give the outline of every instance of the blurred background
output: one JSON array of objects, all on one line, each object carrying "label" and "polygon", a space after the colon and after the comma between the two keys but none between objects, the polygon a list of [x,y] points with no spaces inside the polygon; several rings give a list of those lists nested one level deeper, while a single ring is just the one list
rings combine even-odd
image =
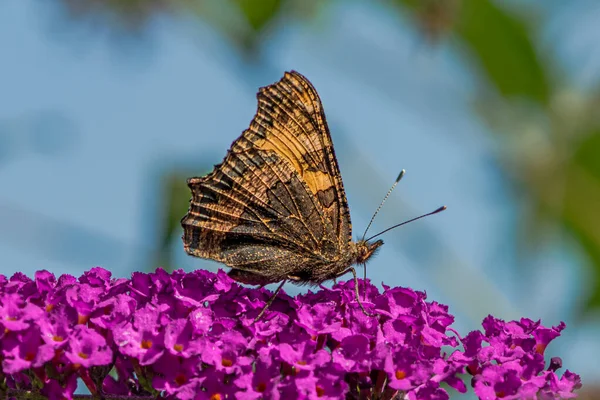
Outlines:
[{"label": "blurred background", "polygon": [[[487,313],[505,319],[532,318],[547,326],[568,323],[563,335],[547,349],[547,356],[562,356],[565,367],[581,374],[591,399],[600,397],[593,387],[600,379],[600,80],[600,6],[596,1],[386,0],[377,1],[263,0],[4,0],[0,6],[0,272],[9,276],[20,270],[30,276],[38,269],[78,275],[98,264],[125,278],[135,271],[153,271],[156,267],[218,270],[219,264],[185,256],[181,245],[179,220],[186,211],[190,194],[185,183],[186,177],[203,175],[222,160],[231,142],[247,127],[256,110],[256,89],[279,80],[285,70],[296,69],[313,82],[323,101],[350,204],[355,237],[361,234],[375,209],[402,167],[408,171],[371,228],[371,234],[445,204],[449,210],[384,235],[386,245],[369,265],[368,276],[375,284],[400,285],[427,291],[429,298],[449,305],[461,333],[478,328]],[[286,284],[287,293],[296,294],[300,289]]]}]

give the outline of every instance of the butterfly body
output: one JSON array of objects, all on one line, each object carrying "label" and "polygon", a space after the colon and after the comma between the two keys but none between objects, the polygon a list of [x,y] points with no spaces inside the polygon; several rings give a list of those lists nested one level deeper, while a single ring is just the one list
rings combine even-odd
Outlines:
[{"label": "butterfly body", "polygon": [[331,138],[319,96],[310,82],[298,72],[286,72],[279,82],[259,89],[257,112],[250,125],[232,144],[224,160],[207,176],[187,179],[192,195],[188,212],[182,219],[184,248],[188,254],[222,262],[233,269],[228,274],[238,282],[261,285],[280,281],[316,285],[351,271],[356,276],[352,264],[364,264],[383,243],[379,240],[372,243],[352,240],[350,214]]}]

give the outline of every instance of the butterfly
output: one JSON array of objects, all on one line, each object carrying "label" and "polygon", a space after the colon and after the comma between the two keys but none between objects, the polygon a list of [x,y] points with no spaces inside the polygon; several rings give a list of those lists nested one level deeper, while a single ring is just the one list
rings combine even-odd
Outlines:
[{"label": "butterfly", "polygon": [[188,212],[182,219],[184,249],[189,255],[220,261],[232,269],[227,274],[238,282],[260,286],[281,281],[279,286],[257,319],[264,313],[287,281],[297,284],[318,285],[351,272],[354,277],[356,300],[365,314],[369,315],[359,298],[357,277],[354,265],[366,263],[383,244],[383,240],[352,240],[352,230],[349,210],[341,176],[321,101],[313,85],[300,73],[293,71],[285,73],[282,79],[275,83],[259,89],[257,111],[249,127],[232,144],[224,160],[209,175],[187,179],[187,183],[192,193]]}]

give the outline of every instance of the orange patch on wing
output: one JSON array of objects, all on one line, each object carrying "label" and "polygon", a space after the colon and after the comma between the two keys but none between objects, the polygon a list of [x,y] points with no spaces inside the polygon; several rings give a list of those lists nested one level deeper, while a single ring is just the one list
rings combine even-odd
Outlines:
[{"label": "orange patch on wing", "polygon": [[267,141],[266,139],[256,140],[255,146],[262,150],[272,150],[282,158],[290,162],[295,169],[307,184],[314,196],[320,191],[325,191],[334,185],[332,177],[328,174],[321,171],[309,171],[310,166],[304,161],[302,152],[291,144],[286,144],[277,136],[271,135]]},{"label": "orange patch on wing", "polygon": [[282,139],[275,135],[269,135],[269,140],[263,139],[258,140],[254,143],[256,147],[262,150],[270,150],[276,153],[282,158],[288,160],[293,165],[294,169],[300,173],[309,166],[301,161],[303,152],[293,146],[293,144],[284,142]]},{"label": "orange patch on wing", "polygon": [[334,186],[330,175],[320,171],[306,171],[303,176],[312,193],[316,195],[320,191],[325,191],[330,188]]}]

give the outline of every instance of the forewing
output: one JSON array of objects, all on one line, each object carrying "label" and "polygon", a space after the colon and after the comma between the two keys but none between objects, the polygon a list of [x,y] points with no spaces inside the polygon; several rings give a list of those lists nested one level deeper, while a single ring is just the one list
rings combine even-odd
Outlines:
[{"label": "forewing", "polygon": [[325,217],[332,225],[342,250],[346,249],[351,238],[351,223],[347,202],[339,169],[321,101],[316,90],[304,76],[294,71],[285,73],[283,78],[275,84],[261,88],[257,96],[259,104],[257,113],[247,132],[248,137],[254,139],[256,148],[273,149],[283,158],[290,162],[306,183],[312,194],[316,196],[324,211]]},{"label": "forewing", "polygon": [[258,110],[249,128],[233,144],[224,161],[205,177],[188,179],[192,194],[189,211],[183,219],[185,249],[190,254],[223,262],[234,268],[270,276],[272,281],[283,279],[288,275],[311,276],[306,270],[312,265],[333,263],[346,251],[350,237],[350,220],[345,196],[329,133],[319,98],[314,88],[302,75],[292,72],[285,75],[280,82],[260,89],[258,96]]}]

